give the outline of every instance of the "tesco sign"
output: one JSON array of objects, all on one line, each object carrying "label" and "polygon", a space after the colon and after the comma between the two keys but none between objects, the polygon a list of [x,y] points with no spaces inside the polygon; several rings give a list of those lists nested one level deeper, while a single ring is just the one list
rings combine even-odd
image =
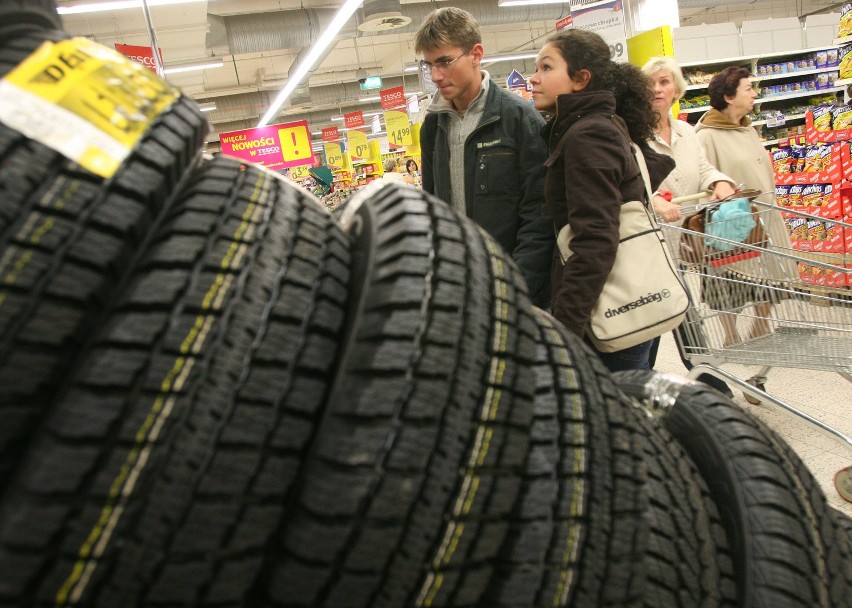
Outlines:
[{"label": "tesco sign", "polygon": [[[115,49],[124,55],[142,64],[156,73],[156,63],[154,59],[153,49],[149,46],[129,45],[125,44],[115,43]],[[162,51],[158,48],[161,61],[162,61]]]},{"label": "tesco sign", "polygon": [[392,88],[380,91],[381,101],[381,105],[383,109],[394,109],[405,105],[406,103],[403,86],[399,86]]}]

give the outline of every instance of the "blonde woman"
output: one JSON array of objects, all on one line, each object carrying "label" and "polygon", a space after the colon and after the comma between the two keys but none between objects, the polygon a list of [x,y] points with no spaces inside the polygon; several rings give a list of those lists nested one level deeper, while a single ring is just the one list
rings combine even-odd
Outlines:
[{"label": "blonde woman", "polygon": [[[672,113],[673,104],[684,96],[686,89],[686,82],[679,66],[672,57],[653,57],[641,69],[650,78],[653,94],[653,107],[659,119],[652,139],[647,143],[657,152],[673,157],[677,166],[661,183],[658,191],[668,191],[675,198],[708,190],[713,193],[708,197],[712,200],[723,199],[734,193],[737,188],[733,180],[710,163],[707,158],[692,126],[684,121],[674,119]],[[655,211],[665,222],[678,222],[683,219],[680,206],[657,194],[653,201]],[[693,366],[680,346],[687,348],[696,345],[683,325],[675,330],[680,339],[678,343],[681,360],[688,370]],[[707,374],[702,374],[698,379],[727,395],[733,394],[725,382]],[[650,363],[653,369],[656,358],[659,338],[651,348]]]}]

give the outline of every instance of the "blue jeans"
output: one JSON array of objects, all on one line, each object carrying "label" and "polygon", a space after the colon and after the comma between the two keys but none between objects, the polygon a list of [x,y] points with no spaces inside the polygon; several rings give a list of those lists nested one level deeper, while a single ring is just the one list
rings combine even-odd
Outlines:
[{"label": "blue jeans", "polygon": [[584,341],[596,352],[598,356],[607,368],[612,372],[635,369],[646,370],[650,369],[649,356],[653,340],[649,340],[632,347],[618,351],[609,353],[605,353],[598,351],[587,337],[584,337]]}]

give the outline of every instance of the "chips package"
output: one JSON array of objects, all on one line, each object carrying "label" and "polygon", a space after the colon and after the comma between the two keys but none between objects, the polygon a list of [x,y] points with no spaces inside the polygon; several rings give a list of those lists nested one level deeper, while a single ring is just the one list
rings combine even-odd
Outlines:
[{"label": "chips package", "polygon": [[821,105],[812,109],[814,128],[818,131],[830,131],[832,128],[832,110],[833,106],[829,105]]}]

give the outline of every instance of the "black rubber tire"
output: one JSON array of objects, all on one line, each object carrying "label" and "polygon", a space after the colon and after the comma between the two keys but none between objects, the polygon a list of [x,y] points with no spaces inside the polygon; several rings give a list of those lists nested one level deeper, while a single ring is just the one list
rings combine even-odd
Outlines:
[{"label": "black rubber tire", "polygon": [[834,507],[828,507],[833,526],[831,530],[827,530],[824,536],[826,543],[838,566],[837,572],[831,572],[831,597],[837,601],[836,606],[843,608],[852,608],[852,597],[849,592],[852,588],[852,518]]},{"label": "black rubber tire", "polygon": [[[551,606],[678,606],[699,607],[734,606],[735,595],[730,558],[720,559],[715,547],[727,547],[716,511],[708,514],[706,488],[689,460],[664,430],[658,429],[617,391],[610,376],[592,352],[543,311],[536,311],[540,332],[537,362],[537,388],[531,450],[527,474],[497,572],[482,607]],[[611,590],[597,598],[588,590],[574,598],[582,570],[601,566],[585,554],[585,538],[590,528],[611,525],[603,516],[603,509],[591,510],[592,500],[599,505],[618,500],[645,504],[645,512],[625,514],[616,525],[621,530],[633,529],[634,552],[626,573],[632,576],[632,596],[621,590]],[[649,474],[644,488],[616,474],[617,450],[610,445],[608,419],[617,419],[616,413],[624,417],[620,424],[633,426],[635,435],[631,440]],[[720,566],[727,569],[727,577],[719,575]]]},{"label": "black rubber tire", "polygon": [[643,418],[647,449],[645,459],[649,473],[649,509],[646,516],[650,527],[648,547],[643,559],[646,564],[648,578],[643,598],[643,607],[652,608],[660,606],[686,608],[737,608],[737,597],[732,558],[725,530],[717,508],[703,479],[694,463],[665,428],[649,418]]},{"label": "black rubber tire", "polygon": [[353,276],[348,335],[324,418],[280,541],[280,555],[269,567],[250,604],[325,607],[474,605],[491,576],[492,563],[505,533],[505,519],[516,497],[527,451],[533,390],[534,325],[520,272],[496,244],[469,220],[458,216],[444,203],[411,187],[386,186],[366,189],[348,202],[340,221],[353,238]]},{"label": "black rubber tire", "polygon": [[0,0],[0,48],[12,36],[17,32],[46,29],[51,30],[58,30],[62,28],[60,19],[57,13],[54,0]]},{"label": "black rubber tire", "polygon": [[646,472],[641,453],[642,442],[635,416],[622,405],[610,375],[593,353],[546,312],[535,310],[539,334],[536,363],[536,390],[531,445],[522,492],[511,517],[510,528],[482,607],[553,606],[636,606],[642,594],[641,579],[634,567],[646,541],[641,517],[647,506]]},{"label": "black rubber tire", "polygon": [[62,606],[68,593],[80,593],[79,606],[240,605],[261,566],[266,546],[284,512],[289,484],[294,481],[330,384],[345,317],[349,263],[347,239],[320,203],[305,191],[262,170],[222,156],[204,166],[165,223],[125,295],[81,359],[0,505],[0,605]]},{"label": "black rubber tire", "polygon": [[770,428],[723,396],[701,384],[655,372],[619,372],[615,377],[620,386],[632,396],[664,394],[671,403],[662,417],[663,424],[692,458],[705,480],[718,507],[731,545],[740,607],[746,608],[813,607],[828,608],[848,601],[838,594],[835,575],[840,569],[836,552],[829,551],[822,533],[832,526],[824,497],[817,483],[798,458]]},{"label": "black rubber tire", "polygon": [[[33,428],[87,336],[102,322],[101,314],[119,292],[146,239],[171,204],[173,196],[198,160],[208,123],[193,101],[182,96],[157,117],[115,175],[106,180],[88,171],[53,150],[0,123],[0,287],[0,408],[3,412],[3,423],[0,427],[0,490]],[[0,57],[29,54],[45,37],[68,38],[63,32],[38,32],[17,38],[0,50]]]}]

